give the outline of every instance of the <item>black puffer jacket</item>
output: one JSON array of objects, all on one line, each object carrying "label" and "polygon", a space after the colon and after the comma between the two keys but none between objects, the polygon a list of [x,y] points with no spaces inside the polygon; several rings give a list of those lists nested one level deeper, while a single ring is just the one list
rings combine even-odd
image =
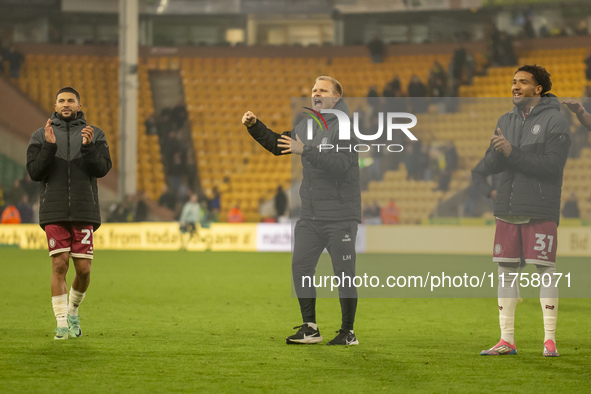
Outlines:
[{"label": "black puffer jacket", "polygon": [[[328,130],[313,122],[313,138],[309,140],[307,136],[307,119],[302,120],[294,129],[283,133],[293,138],[297,134],[306,145],[301,160],[303,167],[303,178],[300,190],[300,194],[302,201],[302,212],[301,217],[306,219],[326,221],[346,221],[353,220],[361,222],[361,198],[359,180],[359,169],[358,156],[352,146],[356,143],[354,139],[350,141],[339,141],[338,118],[333,114],[322,114],[328,126]],[[248,128],[249,133],[261,145],[275,155],[281,155],[282,148],[277,147],[277,142],[281,135],[274,132],[267,127],[258,119],[253,126]],[[321,144],[327,144],[351,147],[350,151],[341,148],[338,153],[335,149],[322,149],[321,153],[317,147]],[[337,103],[334,109],[340,110],[349,116],[349,109],[342,98]]]},{"label": "black puffer jacket", "polygon": [[554,95],[546,94],[525,119],[520,109],[516,107],[499,119],[497,126],[512,146],[512,153],[506,158],[502,153],[495,151],[492,143],[485,155],[486,170],[493,174],[498,174],[498,188],[494,211],[495,217],[524,216],[552,220],[559,223],[561,191],[563,172],[570,146],[570,131],[567,120],[560,112],[560,103]]},{"label": "black puffer jacket", "polygon": [[44,127],[37,130],[32,135],[27,152],[27,170],[33,180],[41,182],[39,221],[42,228],[49,224],[61,222],[81,222],[93,224],[95,230],[100,226],[101,222],[96,178],[105,176],[112,166],[107,142],[103,131],[95,127],[93,140],[90,144],[82,145],[82,129],[87,126],[83,113],[79,112],[77,119],[67,122],[60,119],[54,111],[51,118],[53,131],[56,138],[56,143],[50,143],[45,140],[45,131]]}]

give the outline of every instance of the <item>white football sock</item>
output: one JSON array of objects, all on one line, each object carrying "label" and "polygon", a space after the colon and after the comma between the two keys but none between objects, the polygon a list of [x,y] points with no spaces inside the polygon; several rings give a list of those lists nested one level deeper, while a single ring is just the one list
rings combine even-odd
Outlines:
[{"label": "white football sock", "polygon": [[78,309],[85,296],[85,293],[82,293],[77,291],[72,287],[70,291],[69,298],[68,311],[68,315],[73,316],[77,316],[78,314]]},{"label": "white football sock", "polygon": [[317,324],[315,323],[307,322],[309,323],[304,323],[306,324],[310,327],[314,329],[314,330],[318,330]]},{"label": "white football sock", "polygon": [[516,280],[513,284],[515,276],[509,274],[518,272],[519,268],[517,265],[509,265],[499,264],[498,271],[499,275],[498,294],[499,318],[501,333],[501,339],[513,345],[515,344],[514,335],[514,329],[515,311],[519,295],[519,291]]},{"label": "white football sock", "polygon": [[[555,266],[537,266],[537,270],[541,277],[540,279],[542,282],[540,286],[540,303],[542,308],[545,334],[544,342],[550,339],[556,343],[555,334],[557,322],[558,302],[558,289],[556,285],[556,280],[557,276],[553,274],[557,271]],[[549,284],[549,286],[543,286]],[[544,274],[549,274],[544,276]]]},{"label": "white football sock", "polygon": [[67,309],[68,311],[67,302],[67,293],[62,295],[52,297],[52,304],[58,327],[68,327],[67,318]]}]

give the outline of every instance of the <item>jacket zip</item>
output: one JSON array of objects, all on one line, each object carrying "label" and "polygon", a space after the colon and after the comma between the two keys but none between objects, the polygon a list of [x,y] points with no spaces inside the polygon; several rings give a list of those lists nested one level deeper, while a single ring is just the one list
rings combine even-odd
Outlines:
[{"label": "jacket zip", "polygon": [[92,184],[90,185],[89,186],[91,193],[91,195],[93,203],[96,206],[97,205],[94,195],[92,187]]},{"label": "jacket zip", "polygon": [[41,202],[42,205],[45,201],[48,188],[48,182],[46,182],[44,186],[43,197],[43,198]]},{"label": "jacket zip", "polygon": [[[513,192],[515,180],[513,177],[511,188],[511,191],[509,199],[509,214],[513,213],[512,212],[512,202]],[[522,123],[520,133],[520,145],[523,138],[524,133],[523,132],[524,126],[526,119],[522,112]]]}]

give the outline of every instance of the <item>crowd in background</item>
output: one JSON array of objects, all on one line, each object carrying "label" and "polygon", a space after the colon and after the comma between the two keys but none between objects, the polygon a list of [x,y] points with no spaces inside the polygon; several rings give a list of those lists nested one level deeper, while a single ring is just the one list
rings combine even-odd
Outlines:
[{"label": "crowd in background", "polygon": [[0,74],[7,74],[11,78],[15,79],[19,78],[20,74],[20,70],[23,63],[25,59],[22,53],[21,53],[12,45],[5,45],[4,43],[0,43]]},{"label": "crowd in background", "polygon": [[[432,65],[427,81],[422,80],[415,74],[404,87],[397,74],[384,87],[370,86],[367,95],[372,112],[400,112],[425,113],[430,105],[436,105],[438,113],[455,112],[460,85],[472,85],[475,74],[485,73],[490,66],[513,66],[517,64],[517,58],[513,46],[513,37],[490,23],[488,35],[488,47],[483,65],[477,65],[474,54],[461,43],[470,37],[460,37],[458,46],[447,67],[436,61]],[[244,217],[239,204],[230,208],[226,218],[220,218],[221,206],[221,194],[216,186],[209,192],[200,191],[198,174],[194,151],[183,134],[188,118],[186,106],[181,102],[150,116],[144,121],[147,135],[158,135],[166,181],[156,205],[173,212],[176,220],[193,194],[196,194],[206,221],[244,222]],[[362,169],[363,189],[371,180],[381,180],[387,170],[396,170],[402,162],[407,170],[407,179],[421,181],[436,181],[437,187],[433,190],[448,191],[453,172],[458,168],[460,159],[453,141],[440,141],[428,144],[417,141],[408,143],[400,132],[389,143],[405,145],[404,152],[396,155],[387,155],[383,152],[372,151],[373,164]],[[26,223],[38,222],[39,192],[38,184],[25,175],[22,179],[16,179],[11,186],[0,186],[0,210],[4,222],[8,220]],[[140,222],[149,220],[149,204],[143,191],[108,206],[107,222]],[[520,17],[522,28],[518,38],[528,38],[573,35],[588,35],[588,28],[584,21],[574,26],[550,27],[545,20],[537,32],[532,25],[533,14],[526,10]],[[16,79],[25,57],[12,46],[2,44],[0,48],[0,71]],[[392,223],[399,212],[393,199],[386,207],[379,207],[376,202],[369,203],[364,210],[364,220],[371,222]],[[573,132],[570,157],[579,158],[582,149],[589,145],[588,132],[582,125]],[[267,221],[278,221],[289,214],[285,193],[280,185],[273,200],[276,216],[263,219]],[[386,55],[385,43],[375,34],[368,45],[373,63],[381,63]],[[578,217],[577,198],[573,193],[565,204],[564,217]],[[584,61],[586,66],[585,75],[591,82],[591,52]],[[591,99],[583,100],[583,105],[591,113]],[[583,94],[585,98],[591,97],[591,86],[587,86]],[[468,200],[478,198],[477,194],[468,192]],[[397,99],[384,104],[380,97]],[[566,109],[565,115],[572,123],[572,114]],[[369,116],[370,122],[378,122],[377,116]],[[369,129],[377,130],[377,124],[368,124]]]},{"label": "crowd in background", "polygon": [[15,179],[10,187],[4,187],[0,184],[0,210],[2,223],[38,223],[39,199],[39,184],[31,180],[30,176],[26,175],[24,177]]}]

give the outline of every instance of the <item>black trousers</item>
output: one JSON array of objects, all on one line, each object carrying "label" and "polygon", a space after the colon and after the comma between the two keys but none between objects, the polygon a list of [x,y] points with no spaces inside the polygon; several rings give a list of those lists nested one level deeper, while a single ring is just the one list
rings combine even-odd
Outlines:
[{"label": "black trousers", "polygon": [[311,322],[316,323],[316,290],[313,279],[318,261],[325,247],[331,257],[334,275],[339,278],[347,277],[351,278],[349,282],[345,281],[338,287],[342,318],[342,329],[352,330],[357,306],[357,288],[352,284],[355,273],[355,263],[356,259],[355,244],[358,225],[357,221],[315,221],[307,219],[300,219],[296,224],[294,232],[295,243],[292,260],[292,274],[294,286],[299,300],[303,322]]}]

